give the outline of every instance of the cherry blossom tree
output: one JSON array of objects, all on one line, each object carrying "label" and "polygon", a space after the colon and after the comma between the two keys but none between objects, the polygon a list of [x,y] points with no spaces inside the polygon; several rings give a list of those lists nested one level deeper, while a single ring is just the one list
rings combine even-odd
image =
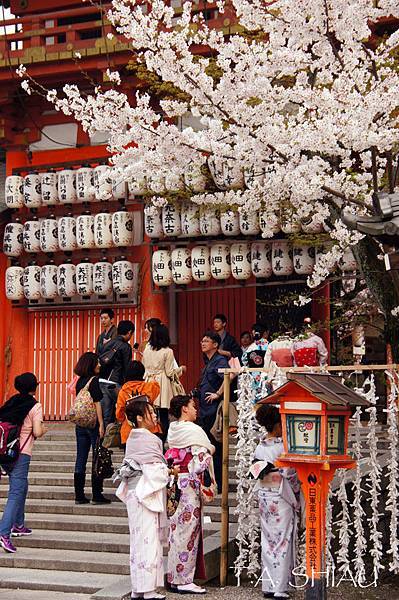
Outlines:
[{"label": "cherry blossom tree", "polygon": [[[263,237],[273,237],[277,220],[283,218],[308,224],[330,240],[329,251],[320,256],[308,286],[316,286],[331,273],[346,248],[352,245],[364,279],[385,315],[391,339],[399,341],[399,332],[393,312],[399,304],[399,287],[392,272],[385,271],[381,242],[347,227],[341,217],[345,212],[353,217],[372,214],[381,191],[395,192],[398,153],[399,77],[399,31],[392,26],[386,36],[372,38],[373,24],[399,17],[399,4],[394,0],[289,0],[235,0],[218,2],[218,10],[236,24],[234,34],[207,26],[199,4],[186,2],[178,15],[166,0],[154,0],[143,8],[137,0],[113,0],[108,17],[115,29],[115,34],[130,40],[134,62],[168,90],[161,98],[151,87],[136,92],[133,98],[118,90],[120,73],[107,72],[115,87],[83,95],[76,85],[65,85],[62,92],[51,90],[46,95],[58,110],[75,117],[89,133],[108,131],[114,167],[125,179],[164,174],[178,182],[176,198],[189,197],[194,203],[243,211],[262,210],[264,215]],[[192,172],[208,174],[206,190],[196,191],[181,182],[189,164]],[[200,120],[201,128],[179,128],[177,118],[189,112]],[[26,89],[35,86],[23,67],[19,68]],[[166,203],[165,193],[152,196],[154,206]]]}]

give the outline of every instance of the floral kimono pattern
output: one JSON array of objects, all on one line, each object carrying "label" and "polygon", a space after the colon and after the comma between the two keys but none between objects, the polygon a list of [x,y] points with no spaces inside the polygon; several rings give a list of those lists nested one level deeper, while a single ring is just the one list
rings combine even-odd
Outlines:
[{"label": "floral kimono pattern", "polygon": [[195,577],[204,578],[205,574],[202,545],[202,514],[200,492],[200,476],[209,466],[211,459],[211,455],[206,448],[196,446],[182,449],[170,448],[165,455],[167,459],[173,458],[174,465],[179,465],[181,470],[178,482],[181,493],[179,504],[175,514],[170,518],[168,563],[167,574],[168,582],[173,585],[184,585],[192,583]]},{"label": "floral kimono pattern", "polygon": [[[251,372],[252,383],[251,385],[253,393],[253,402],[255,403],[270,394],[271,389],[267,373],[260,371]],[[252,343],[243,354],[241,361],[244,367],[253,366],[250,362],[251,352],[258,350],[266,352],[269,344],[267,340],[262,339]],[[258,357],[259,363],[259,368],[263,368],[264,360]]]}]

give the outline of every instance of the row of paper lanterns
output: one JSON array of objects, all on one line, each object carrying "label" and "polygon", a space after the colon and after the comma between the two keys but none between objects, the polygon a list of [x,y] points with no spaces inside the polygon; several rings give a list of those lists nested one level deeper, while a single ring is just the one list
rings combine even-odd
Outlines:
[{"label": "row of paper lanterns", "polygon": [[[275,241],[277,242],[236,243],[229,245],[221,243],[208,246],[196,246],[192,248],[182,247],[171,250],[162,249],[155,251],[152,258],[152,275],[154,283],[161,287],[173,284],[187,285],[193,281],[204,282],[208,281],[212,278],[216,280],[227,280],[231,275],[234,279],[241,280],[249,279],[252,275],[258,278],[268,278],[272,276],[308,275],[313,272],[318,252],[313,246],[292,246],[288,241]],[[352,253],[348,253],[341,262],[340,267],[343,271],[352,271],[357,268]]]},{"label": "row of paper lanterns", "polygon": [[315,234],[324,231],[323,225],[319,222],[311,220],[306,224],[290,216],[286,218],[283,213],[280,218],[273,218],[264,211],[245,211],[239,212],[228,210],[219,212],[216,208],[201,207],[191,202],[184,202],[180,207],[173,204],[167,204],[161,209],[148,205],[144,208],[144,228],[147,236],[154,239],[161,239],[165,237],[192,237],[205,236],[216,237],[220,235],[231,237],[242,235],[256,236],[265,231],[275,233],[282,231],[287,234],[302,232]]},{"label": "row of paper lanterns", "polygon": [[48,264],[43,266],[31,265],[25,267],[17,266],[8,267],[5,276],[6,297],[10,300],[16,301],[24,299],[36,301],[40,299],[71,298],[77,295],[84,297],[88,297],[94,294],[101,296],[108,296],[114,292],[118,294],[129,295],[134,289],[138,271],[137,265],[125,260],[117,260],[112,264],[104,260],[95,263],[83,262],[76,265],[68,263],[58,265]]},{"label": "row of paper lanterns", "polygon": [[64,216],[59,218],[49,217],[38,220],[29,220],[23,224],[19,222],[10,222],[5,227],[3,242],[3,252],[10,257],[19,257],[23,251],[30,253],[44,252],[48,253],[56,252],[60,250],[65,252],[80,249],[123,247],[132,245],[134,241],[134,214],[123,210],[112,213],[99,213],[95,215],[85,214],[76,217],[70,216]]}]

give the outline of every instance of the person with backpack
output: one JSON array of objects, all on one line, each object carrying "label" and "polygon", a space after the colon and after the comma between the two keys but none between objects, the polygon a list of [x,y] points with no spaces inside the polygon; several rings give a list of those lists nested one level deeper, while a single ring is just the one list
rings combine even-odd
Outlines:
[{"label": "person with backpack", "polygon": [[[15,377],[14,386],[18,393],[12,396],[0,409],[0,429],[3,434],[2,439],[4,440],[0,445],[0,466],[9,474],[9,489],[7,501],[0,523],[0,545],[7,552],[14,554],[17,550],[10,537],[19,537],[31,535],[33,531],[25,526],[25,505],[28,489],[28,475],[33,446],[35,439],[42,437],[48,429],[43,423],[43,415],[42,406],[34,397],[38,384],[37,377],[32,373],[28,372]],[[15,462],[8,462],[12,454]]]},{"label": "person with backpack", "polygon": [[[102,438],[104,435],[104,425],[101,405],[101,401],[103,396],[99,383],[98,375],[100,370],[99,360],[97,354],[90,352],[85,352],[79,359],[74,370],[75,374],[79,376],[76,386],[77,398],[80,392],[87,389],[95,405],[97,416],[97,423],[94,428],[84,427],[76,424],[76,437],[77,451],[74,475],[75,504],[86,504],[91,501],[86,497],[84,492],[86,475],[86,468],[90,447],[92,447],[93,454],[98,437]],[[92,504],[109,504],[111,501],[103,496],[103,480],[92,474]]]},{"label": "person with backpack", "polygon": [[128,367],[132,359],[132,348],[129,342],[136,328],[131,320],[123,320],[119,322],[117,329],[117,337],[113,340],[107,343],[104,352],[99,355],[100,369],[100,386],[103,397],[101,403],[105,430],[109,423],[114,422],[115,409],[118,393],[125,380]]}]

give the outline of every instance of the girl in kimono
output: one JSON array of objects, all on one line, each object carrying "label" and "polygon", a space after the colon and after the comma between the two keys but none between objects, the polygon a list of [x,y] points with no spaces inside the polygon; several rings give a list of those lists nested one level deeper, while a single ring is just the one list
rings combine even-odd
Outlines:
[{"label": "girl in kimono", "polygon": [[287,468],[280,469],[274,466],[275,460],[282,454],[283,450],[281,419],[278,408],[271,405],[261,404],[256,413],[256,418],[260,426],[265,427],[267,434],[257,446],[254,457],[255,461],[250,470],[251,475],[259,480],[257,486],[259,503],[261,527],[262,589],[265,598],[283,599],[288,597],[289,584],[292,579],[292,572],[295,565],[297,525],[297,517],[299,509],[299,483],[297,479],[295,469]]},{"label": "girl in kimono", "polygon": [[173,592],[184,594],[203,594],[207,591],[194,583],[194,578],[205,579],[205,571],[202,538],[202,511],[200,491],[201,479],[205,470],[209,470],[212,477],[213,465],[212,455],[215,449],[209,440],[205,432],[196,424],[197,412],[195,401],[192,397],[183,395],[172,398],[169,413],[178,420],[171,422],[167,439],[169,448],[165,455],[167,459],[173,460],[173,464],[179,467],[178,486],[181,492],[178,508],[170,520],[169,541],[170,546],[168,560],[167,578]]},{"label": "girl in kimono", "polygon": [[166,488],[171,472],[164,459],[161,440],[151,432],[157,423],[156,415],[150,403],[144,399],[136,400],[132,399],[125,407],[126,416],[133,429],[127,441],[125,459],[118,476],[122,481],[116,493],[127,506],[130,534],[130,566],[132,589],[132,598],[144,598],[144,600],[164,600],[165,596],[156,592],[155,588],[164,586],[163,543],[167,541],[168,523],[166,512]]}]

